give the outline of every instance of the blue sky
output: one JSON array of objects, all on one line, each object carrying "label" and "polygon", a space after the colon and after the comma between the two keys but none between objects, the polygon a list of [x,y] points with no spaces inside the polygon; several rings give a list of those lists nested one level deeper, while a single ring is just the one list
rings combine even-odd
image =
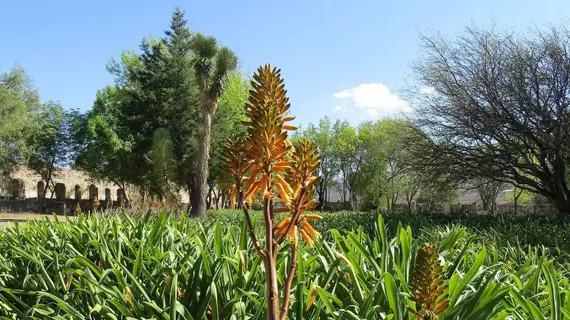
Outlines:
[{"label": "blue sky", "polygon": [[499,28],[524,31],[535,25],[559,24],[567,20],[570,7],[570,1],[481,0],[477,1],[320,1],[169,1],[31,1],[4,1],[0,10],[0,71],[7,71],[15,62],[26,68],[34,80],[43,100],[60,100],[65,107],[87,110],[91,107],[96,91],[111,83],[112,79],[104,68],[110,57],[118,57],[124,49],[137,49],[142,38],[151,34],[160,37],[168,26],[173,8],[179,6],[185,11],[190,29],[217,37],[221,44],[229,46],[239,56],[241,72],[251,75],[260,64],[271,63],[282,69],[292,104],[292,112],[301,123],[315,122],[327,114],[332,119],[347,119],[354,124],[406,108],[406,103],[398,96],[412,79],[410,63],[419,57],[419,33],[431,30],[452,37],[470,23],[485,27],[494,21]]}]

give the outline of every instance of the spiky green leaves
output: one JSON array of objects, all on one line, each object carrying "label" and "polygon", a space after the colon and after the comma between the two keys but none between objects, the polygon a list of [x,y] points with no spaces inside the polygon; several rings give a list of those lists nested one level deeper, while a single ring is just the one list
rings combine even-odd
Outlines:
[{"label": "spiky green leaves", "polygon": [[229,75],[232,71],[236,69],[237,65],[237,58],[232,50],[226,47],[223,47],[218,50],[215,61],[214,70],[212,77],[210,88],[208,93],[211,99],[216,99],[221,96],[226,84]]},{"label": "spiky green leaves", "polygon": [[228,47],[218,47],[216,39],[210,36],[207,37],[197,32],[191,40],[190,47],[194,54],[193,65],[198,84],[202,93],[207,95],[208,99],[214,101],[218,100],[222,93],[228,76],[237,67],[237,58],[233,52]]},{"label": "spiky green leaves", "polygon": [[439,257],[439,253],[436,247],[432,245],[426,244],[418,251],[415,265],[413,271],[413,276],[410,299],[416,303],[416,310],[409,309],[417,318],[427,320],[433,320],[438,319],[438,315],[442,313],[447,308],[448,304],[447,297],[443,294],[447,286],[444,279],[444,272]]},{"label": "spiky green leaves", "polygon": [[197,58],[206,59],[210,59],[214,57],[217,52],[217,42],[215,38],[211,36],[207,37],[199,33],[195,33],[193,37],[190,46],[191,48],[197,56]]},{"label": "spiky green leaves", "polygon": [[176,163],[173,143],[167,130],[163,128],[158,128],[153,135],[153,143],[151,149],[148,154],[145,155],[145,159],[151,170],[152,182],[154,186],[161,194],[168,205],[172,208],[179,208],[180,197],[178,188],[174,182],[175,180]]}]

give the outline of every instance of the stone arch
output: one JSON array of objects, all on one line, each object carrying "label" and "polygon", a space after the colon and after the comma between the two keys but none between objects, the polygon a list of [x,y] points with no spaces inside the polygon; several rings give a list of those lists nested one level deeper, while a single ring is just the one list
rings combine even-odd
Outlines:
[{"label": "stone arch", "polygon": [[80,185],[76,184],[74,188],[74,195],[75,201],[80,201],[81,199],[82,194]]},{"label": "stone arch", "polygon": [[123,193],[121,188],[118,188],[116,191],[116,198],[119,205],[120,206],[122,206],[124,201]]},{"label": "stone arch", "polygon": [[23,180],[21,179],[12,179],[12,180],[10,184],[10,191],[11,199],[18,200],[24,200],[25,198],[25,184]]},{"label": "stone arch", "polygon": [[98,192],[98,188],[93,184],[91,184],[88,189],[89,191],[89,200],[93,201],[95,198],[99,198]]},{"label": "stone arch", "polygon": [[61,183],[56,183],[55,186],[55,190],[56,200],[61,201],[65,201],[66,199],[66,188],[65,184]]},{"label": "stone arch", "polygon": [[45,197],[45,184],[43,180],[41,180],[37,182],[37,198],[40,199],[44,199]]}]

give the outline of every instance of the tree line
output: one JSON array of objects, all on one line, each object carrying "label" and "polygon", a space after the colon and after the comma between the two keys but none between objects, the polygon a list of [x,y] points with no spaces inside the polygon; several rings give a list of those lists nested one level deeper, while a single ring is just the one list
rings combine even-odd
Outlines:
[{"label": "tree line", "polygon": [[470,26],[454,39],[448,39],[438,34],[421,35],[422,55],[413,65],[416,83],[407,93],[414,112],[399,119],[385,119],[375,122],[365,122],[354,128],[345,122],[337,122],[332,126],[326,117],[317,125],[311,125],[302,133],[316,140],[323,158],[321,173],[323,179],[319,188],[319,198],[325,201],[328,188],[336,186],[341,192],[342,198],[349,200],[355,209],[363,205],[391,209],[398,200],[409,202],[416,195],[421,202],[448,201],[457,197],[456,187],[468,187],[478,190],[484,210],[492,210],[498,195],[505,185],[511,186],[512,190],[508,197],[515,202],[528,202],[529,198],[554,204],[560,213],[570,214],[570,173],[568,169],[570,157],[570,31],[565,27],[553,27],[543,30],[539,29],[523,34],[499,30],[494,27],[483,29]]},{"label": "tree line", "polygon": [[[451,40],[438,34],[421,35],[421,55],[413,65],[415,79],[407,98],[414,111],[406,116],[364,122],[355,127],[344,121],[331,122],[326,116],[317,124],[310,124],[296,134],[295,138],[306,137],[316,142],[322,158],[317,196],[322,207],[334,188],[355,209],[382,207],[391,210],[397,202],[411,204],[414,199],[431,204],[456,200],[458,186],[470,186],[478,190],[485,209],[491,209],[503,185],[513,185],[512,199],[516,202],[535,195],[555,205],[561,213],[570,214],[570,174],[567,166],[570,162],[570,89],[570,32],[564,27],[552,27],[522,34],[490,28],[469,27]],[[169,27],[161,38],[148,37],[142,40],[139,50],[128,50],[109,62],[107,69],[114,77],[113,83],[97,92],[92,108],[84,113],[68,109],[53,101],[41,103],[38,94],[25,70],[18,66],[0,75],[0,113],[5,121],[0,121],[0,168],[6,178],[16,164],[26,164],[46,181],[46,191],[53,190],[53,179],[59,168],[68,166],[80,169],[95,178],[114,182],[122,191],[131,184],[144,194],[176,205],[181,188],[189,191],[194,214],[199,215],[227,191],[215,187],[215,181],[225,177],[220,168],[224,142],[230,137],[247,135],[242,122],[251,82],[236,70],[238,61],[230,49],[218,45],[216,39],[190,30],[181,10],[175,9]]]},{"label": "tree line", "polygon": [[181,10],[175,9],[170,26],[162,38],[149,37],[142,40],[139,51],[131,50],[124,51],[118,60],[112,58],[106,69],[113,75],[114,83],[98,91],[92,108],[88,112],[68,111],[56,102],[40,103],[38,93],[23,68],[15,67],[0,77],[0,109],[10,121],[0,124],[0,164],[6,178],[16,164],[26,164],[46,181],[46,188],[53,190],[53,179],[59,168],[70,166],[84,171],[94,178],[114,182],[123,192],[124,198],[128,200],[125,190],[128,185],[136,186],[144,195],[173,203],[179,203],[178,195],[181,188],[188,189],[193,203],[193,213],[200,216],[205,210],[207,193],[213,191],[214,181],[220,176],[219,164],[223,142],[232,135],[246,133],[240,122],[244,116],[243,109],[250,85],[248,80],[236,70],[237,58],[230,49],[218,45],[216,39],[190,30]]}]

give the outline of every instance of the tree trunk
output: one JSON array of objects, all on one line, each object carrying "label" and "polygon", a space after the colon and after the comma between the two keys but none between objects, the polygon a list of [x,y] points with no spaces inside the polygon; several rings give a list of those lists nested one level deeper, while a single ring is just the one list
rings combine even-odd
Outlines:
[{"label": "tree trunk", "polygon": [[388,186],[386,186],[386,198],[387,212],[390,212],[391,208],[390,207],[390,195]]},{"label": "tree trunk", "polygon": [[221,194],[221,190],[219,189],[217,189],[217,192],[214,192],[215,208],[217,210],[219,210],[219,203]]},{"label": "tree trunk", "polygon": [[481,197],[482,201],[483,211],[488,211],[488,209],[489,207],[487,198],[484,196]]},{"label": "tree trunk", "polygon": [[52,179],[51,184],[52,187],[50,189],[50,199],[54,199],[53,198],[55,191],[55,185]]},{"label": "tree trunk", "polygon": [[515,187],[513,191],[514,209],[514,215],[517,215],[518,207],[518,200],[522,193],[522,190],[519,191],[517,195],[517,190]]},{"label": "tree trunk", "polygon": [[210,148],[210,138],[212,114],[205,107],[203,114],[202,132],[201,133],[199,148],[197,163],[197,169],[194,190],[195,188],[194,196],[192,200],[191,215],[195,217],[199,217],[204,215],[206,211],[207,177],[208,179],[208,164]]},{"label": "tree trunk", "polygon": [[43,196],[40,201],[41,201],[41,212],[44,213],[46,212],[46,197],[49,186],[49,182],[46,182],[46,186],[44,187]]},{"label": "tree trunk", "polygon": [[239,181],[236,181],[236,191],[237,195],[236,196],[237,198],[236,205],[235,205],[230,209],[241,209],[243,201],[243,195],[242,184],[241,186],[242,181],[241,180],[237,180]]},{"label": "tree trunk", "polygon": [[207,208],[209,211],[212,207],[213,195],[213,187],[210,185],[209,185],[207,197]]},{"label": "tree trunk", "polygon": [[221,205],[222,209],[226,209],[227,208],[226,201],[226,197],[227,193],[224,188],[224,190],[221,191]]},{"label": "tree trunk", "polygon": [[326,188],[324,187],[325,183],[325,179],[321,179],[319,183],[318,198],[319,203],[318,204],[315,209],[316,210],[321,210],[324,204],[325,200],[325,196]]},{"label": "tree trunk", "polygon": [[359,210],[358,205],[357,197],[355,193],[351,191],[349,191],[350,205],[351,203],[352,210],[357,211]]},{"label": "tree trunk", "polygon": [[397,195],[393,195],[391,205],[391,210],[393,211],[395,206],[396,206],[398,198]]},{"label": "tree trunk", "polygon": [[124,185],[120,188],[120,189],[122,193],[123,197],[123,202],[125,207],[130,207],[130,201],[127,195]]},{"label": "tree trunk", "polygon": [[194,180],[190,179],[187,181],[187,185],[189,196],[189,202],[187,208],[187,212],[190,213],[193,200],[195,196],[194,193]]},{"label": "tree trunk", "polygon": [[560,216],[569,216],[570,214],[570,201],[564,198],[560,198],[562,199],[557,199],[555,202],[555,204]]}]

